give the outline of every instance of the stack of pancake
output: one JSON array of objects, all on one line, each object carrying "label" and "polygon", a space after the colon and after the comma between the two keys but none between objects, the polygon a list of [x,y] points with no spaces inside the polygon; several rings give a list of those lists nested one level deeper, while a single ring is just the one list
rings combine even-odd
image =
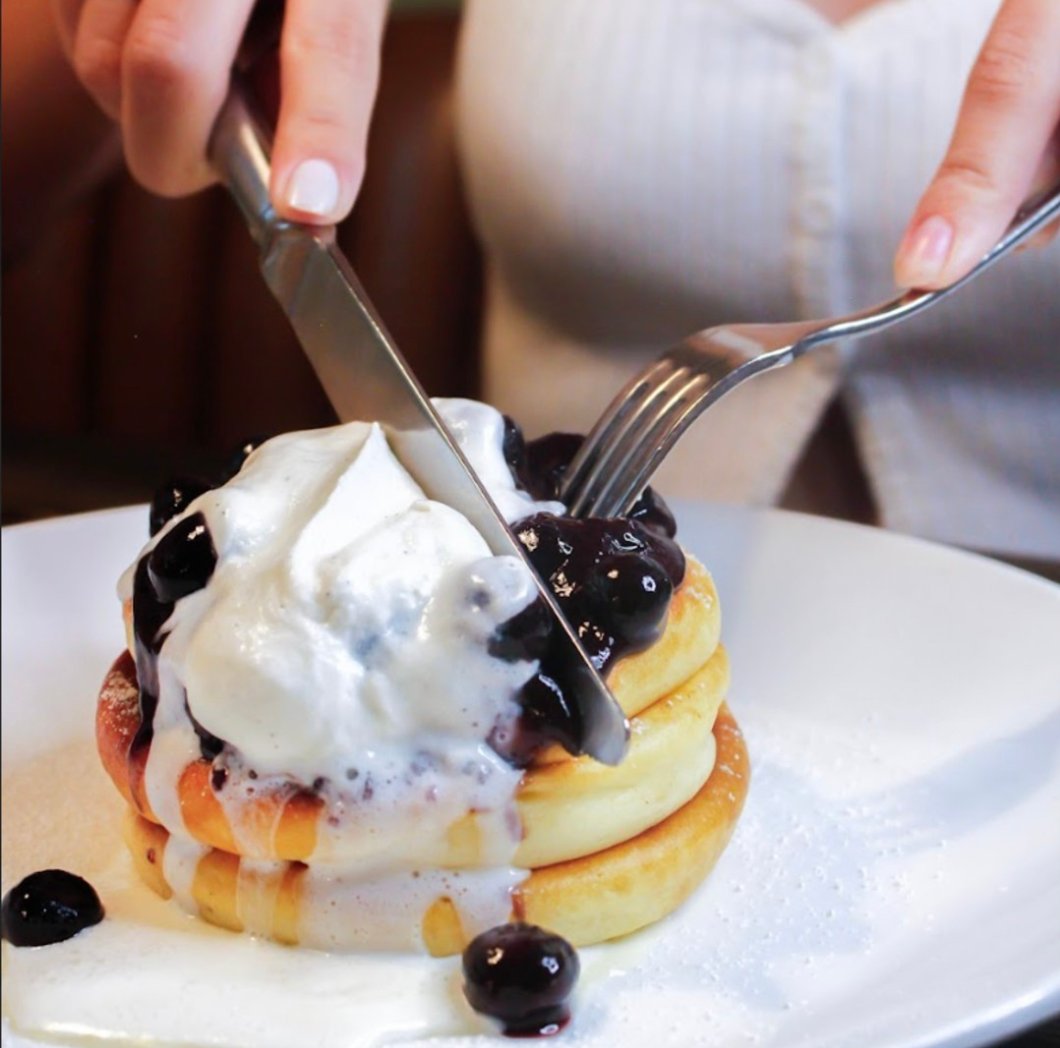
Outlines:
[{"label": "stack of pancake", "polygon": [[[557,747],[542,752],[524,774],[515,798],[523,833],[511,864],[529,872],[512,890],[510,917],[549,928],[577,946],[612,939],[658,920],[680,905],[711,870],[729,840],[747,791],[749,766],[741,733],[725,704],[730,669],[720,638],[720,607],[709,573],[689,556],[685,578],[673,598],[664,632],[651,647],[616,664],[608,682],[631,722],[632,738],[628,756],[618,767],[606,767],[587,757],[574,758]],[[226,928],[256,931],[288,944],[306,941],[303,928],[322,917],[308,908],[335,904],[302,883],[313,857],[325,804],[312,790],[263,791],[253,803],[260,808],[234,832],[215,793],[210,763],[204,759],[189,763],[179,783],[181,812],[188,834],[201,845],[187,887],[201,918]],[[127,652],[114,664],[102,688],[97,709],[97,740],[104,766],[129,804],[124,835],[141,877],[154,891],[167,898],[176,886],[167,882],[165,853],[170,837],[129,775],[140,717],[135,665]],[[425,902],[419,929],[424,947],[435,956],[460,952],[474,932],[464,927],[459,907],[443,893]],[[487,862],[473,812],[447,834],[448,849],[437,865],[453,870],[472,869]],[[250,884],[268,903],[265,926],[247,927],[245,897]]]}]

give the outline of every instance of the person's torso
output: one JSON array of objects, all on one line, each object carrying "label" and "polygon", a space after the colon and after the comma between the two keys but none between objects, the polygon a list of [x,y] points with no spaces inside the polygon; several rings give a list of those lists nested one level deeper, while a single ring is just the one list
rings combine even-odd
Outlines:
[{"label": "person's torso", "polygon": [[889,291],[891,251],[949,136],[964,81],[998,0],[883,0],[837,26],[799,0],[469,0],[461,55],[460,125],[475,218],[514,292],[557,327],[595,341],[652,341],[732,318],[781,318],[843,309]]},{"label": "person's torso", "polygon": [[[880,0],[836,23],[800,0],[467,0],[458,85],[458,126],[472,213],[488,257],[489,293],[485,351],[486,393],[534,429],[588,426],[621,383],[649,354],[695,330],[723,322],[836,315],[893,295],[891,257],[913,208],[946,150],[967,76],[1000,0]],[[1060,551],[1060,457],[1048,450],[1060,446],[1060,251],[1014,258],[924,318],[855,346],[845,357],[845,387],[885,519],[897,527],[999,549],[1007,539],[1005,514],[1027,531],[1029,548]],[[669,490],[724,499],[767,501],[776,498],[806,436],[838,382],[839,362],[820,355],[734,394],[692,430],[666,464]],[[732,461],[713,461],[705,450],[721,446]]]}]

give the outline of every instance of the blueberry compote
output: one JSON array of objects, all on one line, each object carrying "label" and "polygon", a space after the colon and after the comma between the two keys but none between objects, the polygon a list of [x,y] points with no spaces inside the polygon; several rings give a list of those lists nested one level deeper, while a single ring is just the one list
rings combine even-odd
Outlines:
[{"label": "blueberry compote", "polygon": [[[604,673],[621,657],[648,648],[662,632],[673,594],[685,576],[684,554],[674,539],[676,523],[664,501],[648,488],[626,518],[582,520],[537,513],[512,527],[540,575],[546,580],[597,669]],[[540,659],[540,672],[522,689],[520,721],[514,733],[495,733],[490,742],[504,757],[520,767],[528,763],[539,748],[556,741],[573,754],[582,752],[582,729],[568,672],[552,642],[547,611],[535,603],[502,626],[491,641],[491,653],[504,659]],[[507,419],[503,453],[518,485],[538,501],[558,499],[564,472],[584,438],[570,434],[554,434],[526,443],[518,427]]]},{"label": "blueberry compote", "polygon": [[225,484],[239,473],[252,452],[260,446],[269,438],[264,436],[256,436],[247,439],[232,453],[219,479],[218,486]]},{"label": "blueberry compote", "polygon": [[[147,756],[153,736],[153,723],[158,701],[158,656],[167,635],[165,628],[176,601],[204,587],[214,571],[218,557],[203,513],[194,513],[182,519],[165,532],[150,551],[141,558],[135,569],[133,597],[134,646],[139,692],[140,724],[129,749],[130,786],[139,800]],[[219,741],[200,730],[201,747],[205,756],[209,751],[211,759],[221,748]]]},{"label": "blueberry compote", "polygon": [[[134,580],[133,613],[137,673],[140,695],[140,727],[130,747],[130,779],[134,792],[138,791],[153,733],[153,720],[158,700],[157,658],[166,636],[163,630],[177,600],[204,587],[216,568],[217,554],[203,513],[195,513],[178,522],[137,565]],[[151,502],[149,518],[150,536],[155,537],[175,518],[186,512],[192,502],[201,495],[227,482],[237,475],[249,456],[266,438],[255,437],[245,440],[230,457],[217,480],[213,482],[199,477],[176,476],[157,489]],[[211,762],[224,749],[224,742],[206,731],[187,711],[199,739],[202,757]]]},{"label": "blueberry compote", "polygon": [[102,920],[104,911],[98,895],[92,886],[81,877],[63,870],[49,869],[30,874],[4,896],[0,910],[3,937],[15,946],[42,946],[64,941]]},{"label": "blueberry compote", "polygon": [[474,1010],[500,1021],[505,1035],[518,1037],[551,1035],[561,1031],[570,1019],[568,999],[576,983],[581,968],[577,955],[566,939],[533,925],[516,922],[495,927],[477,936],[466,948],[463,955],[464,993]]}]

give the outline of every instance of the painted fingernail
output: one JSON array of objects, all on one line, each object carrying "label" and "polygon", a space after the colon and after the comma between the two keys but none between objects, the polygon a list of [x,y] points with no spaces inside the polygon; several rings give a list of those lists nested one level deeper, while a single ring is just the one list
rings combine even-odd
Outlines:
[{"label": "painted fingernail", "polygon": [[329,162],[318,159],[311,159],[302,162],[296,167],[289,180],[286,192],[286,201],[289,207],[306,214],[324,217],[332,213],[338,204],[339,190],[339,179],[336,170]]},{"label": "painted fingernail", "polygon": [[954,229],[950,222],[939,216],[933,216],[924,220],[907,236],[906,245],[901,255],[900,271],[903,285],[914,287],[934,281],[941,273],[950,256],[954,241]]}]

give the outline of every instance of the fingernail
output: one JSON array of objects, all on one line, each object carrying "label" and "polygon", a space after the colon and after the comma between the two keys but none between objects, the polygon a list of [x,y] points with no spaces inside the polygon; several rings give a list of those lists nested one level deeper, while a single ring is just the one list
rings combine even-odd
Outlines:
[{"label": "fingernail", "polygon": [[339,190],[339,179],[336,170],[329,162],[318,159],[311,159],[302,162],[296,167],[289,180],[286,192],[286,201],[289,207],[304,213],[323,217],[332,213],[338,204]]},{"label": "fingernail", "polygon": [[903,284],[913,287],[933,282],[941,273],[950,256],[954,241],[954,229],[950,222],[939,216],[931,216],[923,221],[908,235],[901,256],[900,270]]}]

